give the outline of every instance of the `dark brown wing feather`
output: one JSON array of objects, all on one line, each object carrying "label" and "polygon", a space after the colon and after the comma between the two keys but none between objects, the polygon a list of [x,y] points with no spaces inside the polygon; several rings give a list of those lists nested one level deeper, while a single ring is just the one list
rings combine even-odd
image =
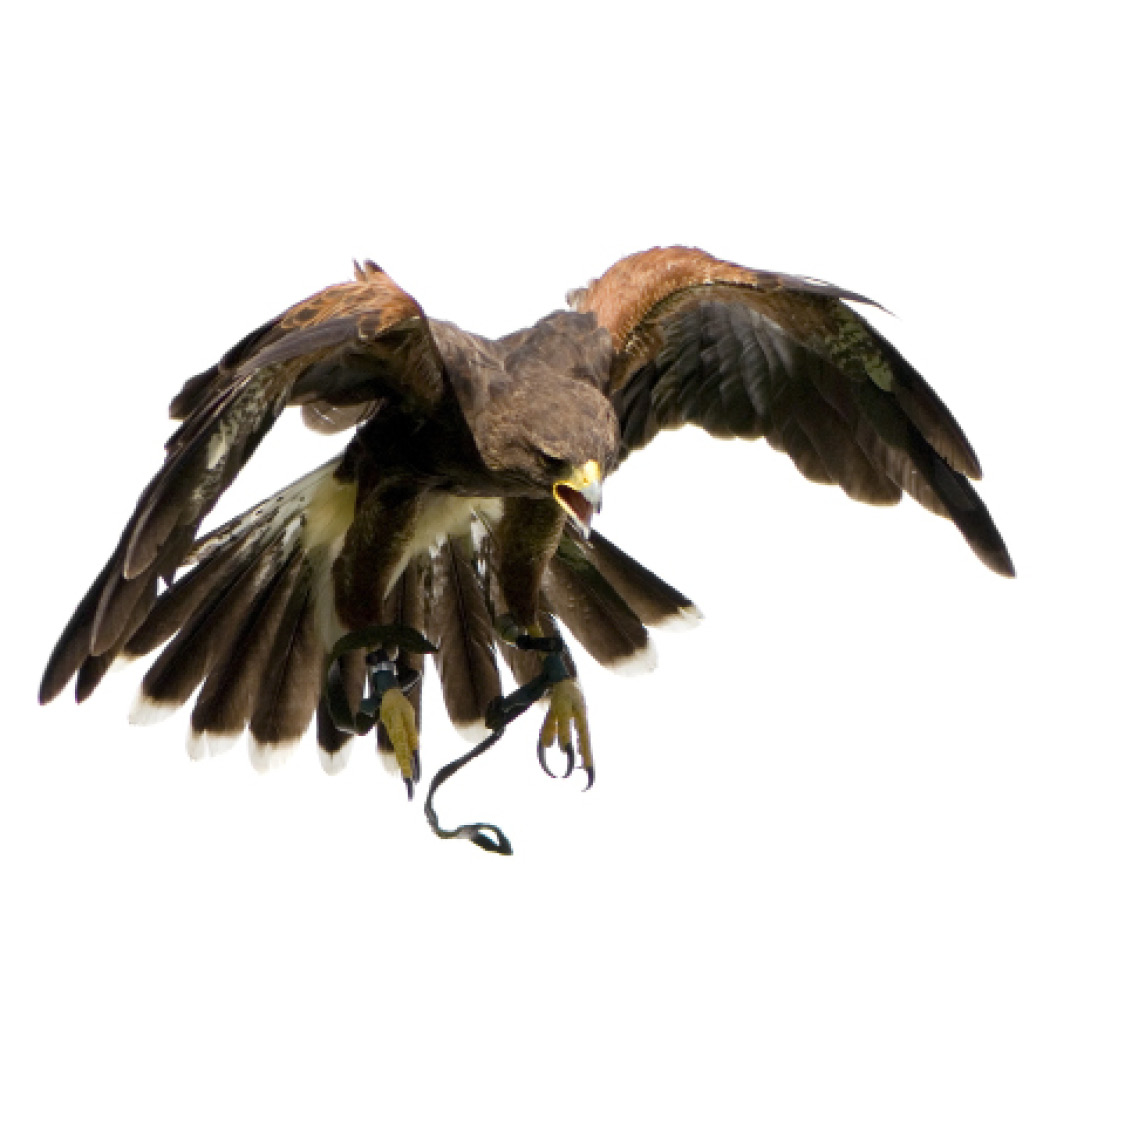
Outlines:
[{"label": "dark brown wing feather", "polygon": [[592,532],[588,540],[580,541],[568,530],[565,537],[585,554],[604,578],[624,600],[645,626],[667,625],[677,621],[689,623],[700,617],[699,611],[690,600],[596,531]]},{"label": "dark brown wing feather", "polygon": [[614,359],[607,387],[621,424],[621,459],[649,442],[660,431],[691,423],[719,437],[766,438],[770,445],[787,453],[807,479],[839,485],[849,496],[872,504],[895,503],[904,489],[930,510],[952,519],[983,563],[1003,575],[1014,573],[1009,555],[984,505],[966,478],[981,475],[977,457],[948,409],[900,354],[844,301],[866,301],[858,295],[821,282],[741,267],[693,249],[678,247],[644,252],[622,260],[571,300],[576,311],[593,313],[613,339]]},{"label": "dark brown wing feather", "polygon": [[[233,565],[221,570],[205,595],[175,627],[178,631],[142,679],[143,698],[158,706],[173,709],[184,704],[219,660],[233,647],[254,604],[271,586],[275,577],[284,567],[294,569],[289,557],[277,543],[236,559]],[[184,604],[184,599],[176,599],[177,587],[173,586],[158,603],[153,615],[164,623],[174,619],[176,609]],[[164,628],[150,632],[143,627],[145,643],[133,646],[132,653],[140,654],[163,642]],[[173,612],[166,616],[162,612],[165,604],[173,606]],[[194,573],[182,584],[187,585]]]},{"label": "dark brown wing feather", "polygon": [[470,727],[483,723],[489,702],[501,693],[501,684],[494,651],[495,633],[479,577],[473,565],[471,547],[467,540],[452,537],[440,548],[432,563],[430,591],[427,606],[427,635],[438,646],[435,661],[441,682],[446,708],[452,722],[459,727]]},{"label": "dark brown wing feather", "polygon": [[212,663],[205,682],[192,711],[191,724],[194,736],[217,735],[230,742],[236,739],[250,722],[260,688],[264,681],[276,638],[301,570],[302,561],[294,556],[283,564],[263,586],[230,642]]},{"label": "dark brown wing feather", "polygon": [[380,404],[378,400],[374,402],[344,406],[333,406],[321,402],[307,403],[302,406],[302,418],[308,428],[320,434],[331,435],[357,427],[374,415]]},{"label": "dark brown wing feather", "polygon": [[323,649],[316,628],[316,608],[311,567],[299,566],[292,591],[281,617],[263,673],[250,721],[250,734],[262,751],[296,742],[305,731],[315,711],[320,697],[323,673]]},{"label": "dark brown wing feather", "polygon": [[[183,422],[166,444],[166,462],[145,489],[111,559],[75,612],[51,656],[41,684],[40,701],[52,699],[87,660],[121,650],[136,623],[138,602],[153,596],[157,575],[169,579],[186,556],[200,525],[287,404],[305,405],[334,420],[337,409],[373,410],[379,401],[393,401],[398,409],[426,414],[442,401],[449,387],[422,308],[377,267],[369,263],[357,269],[356,281],[326,289],[250,334],[208,371],[190,380],[172,403],[172,415]],[[89,666],[82,691],[97,679],[101,663]]]},{"label": "dark brown wing feather", "polygon": [[602,665],[611,668],[623,668],[630,664],[652,666],[655,654],[649,651],[649,639],[647,629],[625,600],[590,560],[574,540],[564,536],[544,575],[544,589],[554,610],[577,641]]},{"label": "dark brown wing feather", "polygon": [[87,657],[78,670],[76,685],[76,701],[82,703],[90,696],[124,648],[126,640],[140,627],[158,599],[158,587],[157,576],[153,575],[137,600],[116,644],[105,652]]}]

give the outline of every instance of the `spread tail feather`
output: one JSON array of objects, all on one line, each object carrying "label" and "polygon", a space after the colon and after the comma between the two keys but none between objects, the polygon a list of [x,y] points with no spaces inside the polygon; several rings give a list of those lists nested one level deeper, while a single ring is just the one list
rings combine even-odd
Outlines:
[{"label": "spread tail feather", "polygon": [[[142,682],[132,717],[135,722],[157,722],[194,699],[188,741],[189,753],[197,758],[222,751],[250,729],[252,762],[263,769],[284,760],[316,714],[322,765],[332,774],[346,765],[351,735],[334,727],[321,696],[325,656],[343,632],[333,605],[332,566],[354,514],[355,485],[338,478],[339,457],[188,546],[175,545],[184,570],[158,593],[158,572],[150,572],[116,604],[112,644],[96,653],[92,644],[107,575],[119,574],[120,550],[79,608],[48,669],[43,693],[53,696],[77,672],[79,700],[93,691],[113,661],[160,652]],[[469,536],[449,539],[430,557],[411,561],[387,596],[382,618],[427,634],[440,646],[436,662],[448,713],[456,726],[478,731],[490,701],[501,692],[493,620],[505,611],[492,565],[492,538],[486,532],[475,547]],[[567,533],[550,565],[541,600],[540,627],[545,634],[558,635],[557,617],[598,661],[617,670],[655,664],[646,626],[692,622],[699,614],[688,599],[597,533],[585,542]],[[366,666],[361,651],[345,655],[341,669],[349,704],[356,711],[366,686]],[[407,697],[419,713],[424,658],[404,651],[395,655],[400,679],[408,683]],[[501,645],[501,651],[521,685],[539,673],[542,661],[536,654]],[[381,727],[377,736],[380,750],[389,751]],[[569,670],[576,674],[569,653],[563,654]]]},{"label": "spread tail feather", "polygon": [[482,737],[486,730],[484,723],[487,706],[502,690],[495,654],[495,633],[479,575],[474,566],[471,542],[467,536],[447,539],[433,558],[426,620],[428,637],[438,646],[435,661],[441,683],[445,705],[451,721],[469,737]]},{"label": "spread tail feather", "polygon": [[[162,650],[143,679],[133,715],[135,722],[157,721],[184,705],[198,691],[192,714],[188,748],[194,758],[223,749],[249,728],[253,764],[264,769],[282,760],[308,727],[320,697],[325,655],[341,631],[331,601],[331,567],[354,510],[354,486],[336,478],[337,458],[196,542],[185,561],[186,571],[159,595],[143,593],[112,655],[135,657]],[[90,656],[79,671],[79,693],[100,678],[106,658]]]},{"label": "spread tail feather", "polygon": [[639,617],[574,540],[563,538],[549,566],[545,578],[545,589],[560,618],[581,645],[602,665],[616,671],[648,671],[656,666],[656,652],[649,642],[648,632]]},{"label": "spread tail feather", "polygon": [[570,535],[571,540],[579,547],[645,626],[676,629],[693,627],[703,616],[691,600],[594,530],[585,542]]}]

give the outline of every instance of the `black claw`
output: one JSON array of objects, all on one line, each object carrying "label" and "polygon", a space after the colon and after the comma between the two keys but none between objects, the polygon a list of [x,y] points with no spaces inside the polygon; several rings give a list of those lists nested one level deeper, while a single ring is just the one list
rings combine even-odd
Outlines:
[{"label": "black claw", "polygon": [[546,748],[541,741],[537,746],[537,759],[543,771],[550,777],[554,779],[558,777],[550,768],[547,763],[546,756]]},{"label": "black claw", "polygon": [[588,765],[584,764],[580,767],[587,775],[587,783],[581,792],[587,792],[595,782],[595,770],[592,762]]},{"label": "black claw", "polygon": [[406,788],[407,796],[409,801],[413,800],[415,787],[413,778],[407,777],[404,775],[403,780]]},{"label": "black claw", "polygon": [[565,759],[565,771],[560,775],[552,771],[547,762],[547,747],[540,742],[537,746],[537,757],[541,767],[547,775],[554,779],[567,779],[573,774],[576,763],[576,756],[572,743],[565,743],[559,747]]}]

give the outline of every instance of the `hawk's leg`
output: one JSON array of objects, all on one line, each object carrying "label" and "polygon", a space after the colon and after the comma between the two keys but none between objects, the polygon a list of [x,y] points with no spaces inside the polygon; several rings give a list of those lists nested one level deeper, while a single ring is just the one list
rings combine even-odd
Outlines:
[{"label": "hawk's leg", "polygon": [[575,762],[574,747],[576,741],[581,767],[587,774],[587,789],[593,784],[595,776],[585,699],[576,679],[569,678],[556,683],[550,690],[548,712],[541,729],[538,744],[539,761],[544,770],[552,774],[546,763],[546,751],[556,740],[567,761],[564,777],[568,777],[573,771]]},{"label": "hawk's leg", "polygon": [[399,687],[393,687],[384,694],[380,703],[379,721],[389,738],[397,765],[407,786],[408,793],[412,796],[413,786],[419,776],[419,738],[414,708]]},{"label": "hawk's leg", "polygon": [[497,623],[501,638],[511,644],[543,653],[543,670],[550,682],[547,716],[542,727],[538,744],[539,761],[546,772],[552,773],[546,764],[546,749],[557,742],[567,761],[565,777],[574,771],[576,744],[581,767],[588,775],[587,789],[595,779],[586,705],[574,675],[574,668],[560,636],[545,636],[540,623],[540,591],[546,569],[557,548],[566,518],[559,504],[552,500],[517,498],[505,501],[504,514],[494,534],[499,553],[498,581],[506,613]]},{"label": "hawk's leg", "polygon": [[566,761],[563,779],[572,775],[576,762],[575,747],[577,743],[580,766],[588,776],[587,789],[594,783],[594,771],[586,703],[575,675],[573,661],[561,636],[556,633],[547,634],[538,624],[522,631],[510,615],[504,615],[497,623],[497,631],[502,640],[516,647],[542,655],[542,671],[525,689],[542,684],[535,697],[546,694],[549,708],[538,739],[537,755],[540,765],[549,776],[558,776],[548,767],[546,753],[549,747],[557,743]]},{"label": "hawk's leg", "polygon": [[369,673],[378,708],[378,720],[406,786],[408,795],[412,797],[414,784],[420,777],[419,738],[415,710],[399,683],[396,664],[385,651],[379,650],[370,661]]}]

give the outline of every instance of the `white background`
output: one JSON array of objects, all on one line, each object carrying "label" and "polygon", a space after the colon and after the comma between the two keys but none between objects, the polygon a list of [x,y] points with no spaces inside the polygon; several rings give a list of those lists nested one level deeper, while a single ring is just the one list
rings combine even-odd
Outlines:
[{"label": "white background", "polygon": [[[43,5],[6,20],[3,49],[5,626],[0,804],[0,1117],[9,1122],[388,1121],[1120,1122],[1125,1114],[1121,545],[1121,67],[1105,4],[1014,4],[383,5]],[[745,264],[820,276],[876,297],[897,315],[877,321],[952,406],[985,463],[984,493],[1021,573],[1009,583],[981,568],[953,528],[911,504],[872,511],[807,482],[768,446],[723,444],[691,431],[664,437],[611,480],[599,527],[698,601],[708,617],[694,633],[660,637],[662,666],[651,678],[618,679],[584,664],[600,776],[590,794],[538,772],[531,717],[441,795],[445,820],[496,819],[515,840],[511,860],[437,840],[365,743],[340,778],[323,776],[312,745],[264,780],[238,751],[200,766],[183,754],[184,716],[156,729],[126,725],[137,669],[112,677],[84,707],[34,705],[38,677],[55,638],[107,555],[160,455],[171,394],[249,329],[372,256],[432,314],[493,335],[530,323],[628,251],[679,241]],[[335,452],[292,424],[271,436],[233,503],[243,505]],[[465,748],[429,700],[422,753],[429,773]]]}]

